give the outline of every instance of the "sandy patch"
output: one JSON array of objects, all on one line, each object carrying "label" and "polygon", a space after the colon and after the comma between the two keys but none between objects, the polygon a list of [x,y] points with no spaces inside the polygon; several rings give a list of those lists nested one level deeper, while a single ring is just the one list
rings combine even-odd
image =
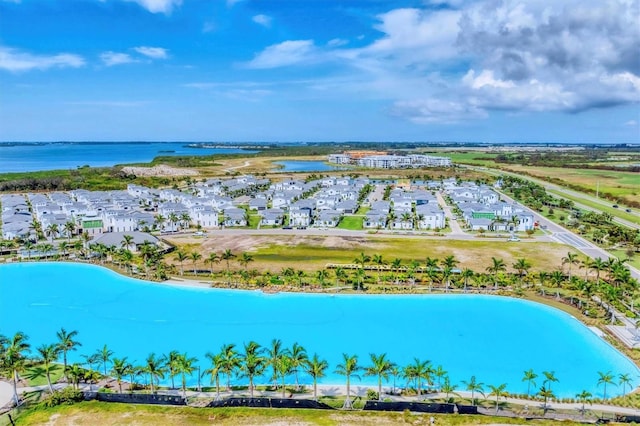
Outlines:
[{"label": "sandy patch", "polygon": [[200,173],[195,170],[189,169],[177,168],[165,165],[157,165],[159,166],[147,167],[139,167],[127,166],[122,169],[125,173],[129,174],[133,174],[137,176],[174,177],[177,176],[194,176]]}]

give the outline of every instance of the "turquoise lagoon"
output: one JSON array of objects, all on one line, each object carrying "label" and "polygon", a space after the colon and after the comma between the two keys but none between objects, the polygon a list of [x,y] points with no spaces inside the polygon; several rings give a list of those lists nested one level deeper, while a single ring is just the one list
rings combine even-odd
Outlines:
[{"label": "turquoise lagoon", "polygon": [[[629,373],[637,386],[639,370],[632,362],[570,315],[550,307],[513,298],[478,295],[392,295],[265,294],[261,292],[213,289],[165,285],[128,278],[98,266],[68,263],[20,263],[0,266],[0,334],[10,335],[17,331],[26,332],[33,346],[55,341],[55,333],[61,327],[78,331],[83,347],[70,354],[71,361],[82,362],[82,354],[91,354],[106,344],[119,356],[141,364],[150,352],[163,354],[175,349],[198,358],[203,369],[207,367],[204,355],[207,351],[217,352],[222,344],[255,341],[266,346],[274,338],[280,338],[289,348],[295,341],[304,346],[310,354],[316,352],[329,361],[330,368],[322,384],[341,384],[345,379],[333,373],[343,353],[358,354],[361,366],[368,363],[370,353],[387,353],[390,360],[405,366],[416,357],[444,367],[449,373],[452,382],[462,388],[460,382],[474,375],[485,384],[507,383],[509,392],[526,393],[526,383],[521,380],[523,371],[531,368],[541,376],[542,370],[553,371],[560,381],[552,386],[557,396],[571,397],[585,389],[596,395],[602,395],[602,388],[597,386],[598,372]],[[355,380],[354,385],[375,384],[375,378],[362,376],[362,381]],[[623,390],[609,385],[608,395]],[[302,382],[311,383],[310,378],[302,375]]]},{"label": "turquoise lagoon", "polygon": [[276,169],[277,172],[320,172],[341,170],[345,170],[347,168],[328,164],[323,161],[288,160],[274,162],[274,164],[280,166],[281,168]]}]

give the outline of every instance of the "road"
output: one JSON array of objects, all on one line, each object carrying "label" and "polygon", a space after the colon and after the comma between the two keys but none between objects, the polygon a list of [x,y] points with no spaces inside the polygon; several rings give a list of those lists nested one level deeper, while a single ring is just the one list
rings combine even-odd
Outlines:
[{"label": "road", "polygon": [[[586,194],[568,189],[561,186],[528,176],[500,170],[483,167],[469,166],[463,166],[473,170],[491,174],[495,176],[508,175],[531,181],[542,186],[547,190],[563,193],[572,197],[579,198],[607,207],[611,207],[611,202]],[[624,219],[612,214],[613,222],[632,229],[640,229],[640,224]],[[577,208],[598,213],[602,213],[601,210],[588,206],[557,194],[553,195],[566,200],[572,201]],[[640,216],[640,212],[631,209],[631,215]]]},{"label": "road", "polygon": [[[580,236],[573,233],[560,225],[555,223],[541,215],[537,212],[525,206],[522,207],[535,216],[534,219],[548,232],[553,240],[573,247],[584,254],[594,259],[597,258],[607,259],[613,256],[606,251]],[[640,280],[640,271],[630,265],[627,265],[633,278]],[[513,199],[501,192],[501,196],[507,201],[514,202]]]}]

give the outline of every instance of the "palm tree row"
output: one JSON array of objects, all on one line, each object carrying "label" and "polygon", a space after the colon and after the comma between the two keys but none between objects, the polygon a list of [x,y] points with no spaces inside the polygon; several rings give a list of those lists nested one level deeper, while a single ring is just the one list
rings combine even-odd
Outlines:
[{"label": "palm tree row", "polygon": [[[50,374],[58,367],[57,362],[62,358],[65,381],[77,388],[80,380],[91,385],[103,378],[111,377],[116,380],[119,393],[123,392],[123,382],[128,381],[132,390],[136,385],[137,379],[141,377],[151,393],[157,393],[161,379],[170,378],[171,389],[175,389],[175,378],[179,377],[182,394],[186,398],[187,380],[198,370],[197,359],[185,353],[172,351],[165,355],[149,354],[140,366],[124,357],[119,358],[105,345],[92,354],[83,356],[85,362],[68,365],[68,353],[76,350],[82,345],[76,338],[79,332],[62,329],[56,333],[57,343],[37,346],[35,357],[29,358],[31,347],[25,334],[18,332],[11,339],[0,335],[0,372],[10,378],[13,385],[15,403],[19,404],[17,385],[21,373],[25,371],[30,363],[36,362],[41,365],[32,374],[46,377],[49,391],[54,392]],[[239,348],[234,344],[225,344],[216,352],[208,352],[205,356],[209,366],[198,376],[198,382],[207,375],[216,390],[216,399],[220,399],[221,379],[225,378],[227,391],[231,391],[232,378],[247,379],[250,396],[254,396],[255,380],[267,374],[273,390],[281,389],[282,397],[286,397],[287,377],[294,376],[296,392],[300,390],[299,374],[304,372],[313,379],[313,398],[318,399],[317,382],[326,375],[330,365],[316,353],[310,357],[304,347],[295,342],[290,348],[284,347],[281,340],[273,339],[269,346],[264,347],[252,340]],[[393,388],[392,393],[396,393],[396,379],[401,378],[406,380],[406,389],[414,389],[419,398],[426,389],[446,394],[447,401],[450,394],[456,394],[457,386],[451,382],[447,371],[441,366],[433,366],[430,361],[417,358],[405,366],[400,366],[389,360],[386,354],[370,354],[370,364],[361,366],[357,356],[343,353],[341,362],[335,366],[335,373],[346,378],[346,396],[344,408],[352,408],[351,393],[351,380],[361,378],[360,373],[377,379],[377,397],[381,401],[383,380],[387,382],[393,377]],[[489,393],[485,394],[485,385],[474,376],[461,382],[465,390],[471,392],[471,404],[476,405],[476,394],[496,397],[496,411],[500,399],[508,396],[505,384],[487,386]],[[607,386],[622,385],[624,394],[633,383],[629,374],[619,374],[617,384],[612,372],[598,372],[598,386],[603,386],[603,399],[607,399]],[[558,380],[553,371],[544,371],[542,385],[535,395],[544,399],[545,410],[549,399],[555,399],[552,387]],[[535,388],[538,375],[531,369],[523,373],[522,381],[527,383],[527,398],[531,397],[531,387]],[[591,401],[591,394],[586,390],[576,396],[582,403]]]}]

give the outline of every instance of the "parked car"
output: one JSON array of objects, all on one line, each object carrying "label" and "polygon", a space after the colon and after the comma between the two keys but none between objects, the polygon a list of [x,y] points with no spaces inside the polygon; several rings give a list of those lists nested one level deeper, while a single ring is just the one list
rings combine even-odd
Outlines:
[{"label": "parked car", "polygon": [[618,208],[619,206],[616,204],[615,203],[612,207],[614,208]]}]

